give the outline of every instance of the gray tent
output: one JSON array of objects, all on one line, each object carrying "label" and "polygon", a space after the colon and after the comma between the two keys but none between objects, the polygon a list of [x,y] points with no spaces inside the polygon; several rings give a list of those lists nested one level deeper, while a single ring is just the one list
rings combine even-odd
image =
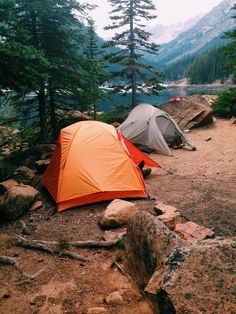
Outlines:
[{"label": "gray tent", "polygon": [[192,142],[187,139],[176,123],[167,113],[148,104],[140,104],[133,109],[130,113],[126,120],[119,126],[119,128],[124,136],[133,143],[140,146],[155,150],[161,154],[168,155],[172,155],[169,146],[181,146],[186,144],[194,150],[196,149]]}]

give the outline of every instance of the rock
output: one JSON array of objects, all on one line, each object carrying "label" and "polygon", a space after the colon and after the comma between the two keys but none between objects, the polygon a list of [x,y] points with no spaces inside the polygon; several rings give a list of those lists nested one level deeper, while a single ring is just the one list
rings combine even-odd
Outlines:
[{"label": "rock", "polygon": [[119,232],[105,231],[103,235],[103,239],[108,242],[111,241],[113,241],[119,238],[119,236],[124,232]]},{"label": "rock", "polygon": [[109,305],[117,305],[124,304],[124,301],[122,296],[119,291],[116,291],[112,293],[105,298],[106,303]]},{"label": "rock", "polygon": [[0,146],[1,148],[4,144],[8,143],[9,139],[10,139],[15,135],[17,134],[18,130],[13,130],[9,128],[4,126],[0,126]]},{"label": "rock", "polygon": [[72,108],[66,108],[64,109],[56,109],[56,113],[58,124],[60,129],[74,123],[81,121],[91,120],[91,117],[79,111]]},{"label": "rock", "polygon": [[4,181],[0,183],[0,195],[2,195],[6,192],[7,192],[10,187],[18,184],[15,180],[11,179]]},{"label": "rock", "polygon": [[41,160],[35,161],[35,167],[37,172],[41,174],[45,172],[46,169],[50,162],[50,159],[44,159],[46,160]]},{"label": "rock", "polygon": [[108,313],[107,309],[104,307],[92,307],[94,308],[89,308],[87,312],[87,314],[103,314]]},{"label": "rock", "polygon": [[175,207],[161,203],[162,202],[157,202],[155,207],[154,208],[155,210],[158,215],[158,219],[162,221],[170,230],[174,230],[176,225],[177,224],[182,223],[182,219],[181,215]]},{"label": "rock", "polygon": [[36,160],[42,160],[50,158],[56,147],[56,144],[38,144],[34,146],[34,152]]},{"label": "rock", "polygon": [[[167,267],[165,279],[157,296],[161,307],[168,306],[174,308],[176,312],[169,312],[179,314],[186,313],[190,314],[203,313],[209,314],[236,313],[235,298],[235,286],[232,284],[235,277],[234,267],[236,255],[230,247],[230,241],[210,239],[191,246],[189,248],[181,249],[172,255],[167,262]],[[178,263],[176,264],[173,257],[175,254],[178,259]]]},{"label": "rock", "polygon": [[125,248],[128,264],[136,279],[139,286],[143,286],[153,304],[156,313],[197,314],[205,313],[210,314],[235,313],[235,288],[234,283],[235,273],[234,268],[236,255],[236,251],[232,246],[233,239],[228,238],[226,239],[218,238],[195,242],[191,242],[184,241],[175,236],[173,232],[169,231],[157,218],[145,212],[140,212],[131,218],[127,226],[127,235]]},{"label": "rock", "polygon": [[156,292],[162,282],[163,278],[162,274],[164,274],[165,262],[166,257],[172,252],[173,248],[177,245],[178,239],[175,234],[168,229],[157,217],[145,212],[139,212],[134,216],[132,217],[127,225],[127,234],[125,244],[125,251],[127,258],[130,271],[134,275],[138,285],[143,287],[147,286],[151,278],[155,271],[159,273],[160,275],[160,283],[154,282],[158,286],[152,287]]},{"label": "rock", "polygon": [[42,207],[43,206],[43,202],[39,200],[37,200],[29,209],[28,211],[31,212],[36,210]]},{"label": "rock", "polygon": [[13,175],[13,177],[17,182],[22,183],[28,185],[30,185],[34,178],[35,178],[35,174],[34,171],[29,168],[25,166],[21,166],[16,169]]},{"label": "rock", "polygon": [[236,117],[232,117],[230,120],[232,125],[236,125]]},{"label": "rock", "polygon": [[181,129],[189,129],[197,127],[211,123],[213,123],[213,111],[208,102],[204,97],[200,96],[189,96],[185,99],[182,99],[182,101],[177,103],[167,103],[159,106],[161,110],[165,111],[172,116],[177,123]]},{"label": "rock", "polygon": [[105,229],[108,228],[117,227],[125,224],[128,222],[129,218],[136,214],[138,210],[137,206],[133,203],[124,200],[116,199],[110,203],[102,214],[99,221],[100,225]]},{"label": "rock", "polygon": [[179,235],[185,240],[190,241],[196,241],[203,240],[207,238],[212,237],[214,236],[214,232],[210,229],[199,225],[193,222],[188,222],[184,223],[181,223],[177,224],[174,231]]},{"label": "rock", "polygon": [[5,219],[10,220],[14,220],[26,214],[34,202],[36,197],[38,196],[39,192],[32,187],[27,185],[14,185],[9,188],[7,192],[3,195],[2,200],[0,207],[0,215],[4,217]]},{"label": "rock", "polygon": [[120,124],[119,122],[114,122],[110,124],[112,125],[116,128],[117,128],[121,125]]},{"label": "rock", "polygon": [[205,141],[209,141],[213,138],[212,137],[209,137],[205,138]]}]

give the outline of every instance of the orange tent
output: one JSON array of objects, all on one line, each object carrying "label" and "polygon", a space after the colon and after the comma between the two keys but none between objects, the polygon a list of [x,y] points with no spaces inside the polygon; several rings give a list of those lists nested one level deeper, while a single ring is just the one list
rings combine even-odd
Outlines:
[{"label": "orange tent", "polygon": [[54,152],[49,165],[43,177],[43,182],[55,200],[58,205],[58,211],[77,206],[90,203],[117,198],[140,197],[147,197],[144,182],[137,165],[143,159],[146,166],[160,167],[160,165],[141,152],[126,139],[112,126],[101,122],[93,121],[85,121],[73,124],[61,130],[57,146]]}]

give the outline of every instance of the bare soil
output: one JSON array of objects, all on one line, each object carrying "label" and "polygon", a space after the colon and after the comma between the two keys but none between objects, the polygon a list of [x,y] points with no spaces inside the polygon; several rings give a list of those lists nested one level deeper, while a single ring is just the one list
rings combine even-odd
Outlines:
[{"label": "bare soil", "polygon": [[[0,265],[0,313],[6,314],[12,313],[17,314],[45,313],[59,314],[63,313],[76,314],[87,313],[88,308],[95,307],[106,307],[107,313],[128,314],[153,314],[150,304],[145,299],[140,289],[111,263],[115,260],[125,267],[125,256],[123,248],[103,249],[79,249],[75,251],[88,258],[89,262],[84,263],[76,260],[56,257],[42,252],[12,246],[10,247],[0,247],[0,255],[6,255],[17,258],[21,267],[28,273],[32,274],[44,268],[42,273],[33,281],[29,283],[23,282],[20,274],[14,267],[7,265]],[[236,126],[231,124],[229,120],[217,120],[214,125],[193,130],[186,135],[197,147],[197,152],[186,149],[173,150],[173,157],[151,154],[151,157],[173,174],[166,173],[163,169],[155,169],[146,180],[146,185],[150,200],[131,200],[138,204],[141,210],[153,211],[155,199],[177,207],[185,218],[210,228],[218,235],[228,236],[236,235],[235,226],[236,198]],[[60,213],[55,213],[55,205],[42,195],[44,202],[44,208],[30,213],[22,219],[31,229],[33,233],[26,238],[49,240],[102,240],[104,232],[98,225],[99,216],[108,203],[85,206]],[[123,294],[124,303],[119,305],[107,305],[104,300],[109,294],[118,290]],[[21,229],[18,221],[12,224],[0,226],[0,232],[14,233],[19,234]]]}]

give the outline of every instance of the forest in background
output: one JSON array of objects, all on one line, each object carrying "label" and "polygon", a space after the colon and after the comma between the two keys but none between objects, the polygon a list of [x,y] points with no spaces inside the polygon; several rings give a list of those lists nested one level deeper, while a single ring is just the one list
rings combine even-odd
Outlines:
[{"label": "forest in background", "polygon": [[[96,22],[90,18],[89,13],[94,7],[72,0],[59,1],[53,0],[49,2],[42,0],[6,0],[0,2],[0,76],[1,106],[7,103],[12,108],[10,120],[7,114],[0,119],[2,124],[14,122],[22,119],[22,113],[26,111],[30,112],[30,119],[34,118],[33,126],[35,134],[38,134],[40,141],[47,142],[52,138],[56,140],[60,127],[56,119],[56,110],[65,107],[73,107],[83,111],[92,112],[93,118],[96,119],[97,101],[109,96],[108,89],[116,93],[123,93],[132,92],[132,99],[131,108],[137,104],[137,92],[145,92],[158,94],[162,88],[159,81],[167,79],[178,79],[182,77],[190,77],[192,83],[209,83],[217,79],[223,80],[235,71],[235,29],[226,33],[227,44],[219,50],[218,47],[200,54],[187,57],[183,60],[170,65],[165,69],[154,62],[150,64],[145,57],[149,55],[155,58],[158,54],[158,46],[150,40],[150,33],[143,31],[145,27],[144,22],[153,18],[152,12],[155,8],[151,0],[127,0],[123,6],[115,0],[109,0],[113,6],[111,14],[111,24],[106,28],[117,30],[123,27],[111,40],[105,42],[96,35]],[[143,23],[139,22],[138,17],[145,19]],[[17,113],[12,118],[12,112]]]}]

